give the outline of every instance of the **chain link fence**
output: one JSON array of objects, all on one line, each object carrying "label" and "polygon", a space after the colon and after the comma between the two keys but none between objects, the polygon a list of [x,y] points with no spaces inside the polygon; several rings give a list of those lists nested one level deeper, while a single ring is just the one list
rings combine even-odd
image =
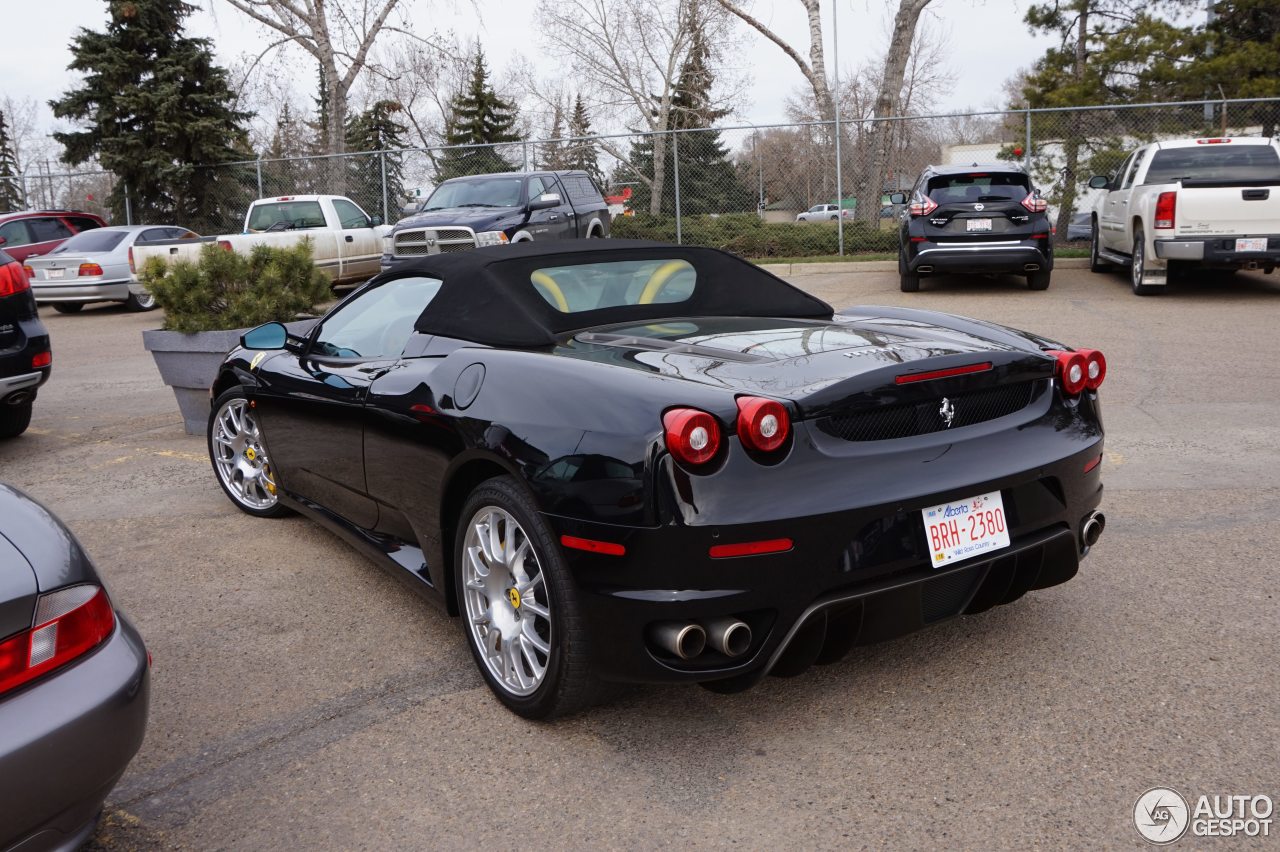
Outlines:
[{"label": "chain link fence", "polygon": [[[444,178],[488,172],[575,168],[590,171],[611,205],[614,235],[714,246],[759,259],[897,251],[898,208],[890,203],[891,193],[910,190],[925,165],[1009,164],[1025,168],[1051,206],[1060,244],[1079,234],[1069,227],[1072,217],[1090,212],[1097,192],[1086,187],[1092,174],[1110,174],[1134,147],[1154,140],[1212,136],[1274,136],[1280,123],[1280,98],[911,116],[878,120],[822,122],[605,135],[579,139],[534,140],[491,146],[458,146],[249,161],[201,168],[205,192],[198,221],[176,223],[206,234],[240,232],[246,207],[254,198],[317,193],[347,195],[373,216],[392,223],[417,209]],[[19,183],[26,206],[64,206],[99,211],[114,185],[107,173],[50,174],[46,172],[0,179]]]}]

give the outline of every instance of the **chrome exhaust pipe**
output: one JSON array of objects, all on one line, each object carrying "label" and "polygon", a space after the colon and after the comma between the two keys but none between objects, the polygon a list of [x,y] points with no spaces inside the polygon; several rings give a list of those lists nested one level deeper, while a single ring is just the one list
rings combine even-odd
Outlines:
[{"label": "chrome exhaust pipe", "polygon": [[1039,271],[1040,267],[1039,264],[1029,263],[1024,265],[1024,271],[1029,272]]},{"label": "chrome exhaust pipe", "polygon": [[1104,515],[1101,512],[1095,511],[1089,515],[1084,524],[1081,531],[1081,539],[1085,549],[1091,548],[1099,539],[1105,528],[1106,520]]},{"label": "chrome exhaust pipe", "polygon": [[745,653],[751,647],[752,633],[750,626],[737,618],[726,617],[706,621],[705,626],[708,646],[728,657],[737,657]]},{"label": "chrome exhaust pipe", "polygon": [[15,406],[25,404],[34,399],[34,394],[30,391],[22,390],[24,391],[17,391],[3,400],[7,404]]},{"label": "chrome exhaust pipe", "polygon": [[703,627],[696,623],[665,622],[653,625],[650,629],[650,635],[653,642],[681,660],[689,660],[701,654],[706,647],[707,635]]}]

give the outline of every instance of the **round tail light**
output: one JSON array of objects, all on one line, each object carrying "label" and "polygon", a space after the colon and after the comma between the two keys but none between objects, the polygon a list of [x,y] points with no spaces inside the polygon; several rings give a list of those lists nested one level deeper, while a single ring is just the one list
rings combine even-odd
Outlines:
[{"label": "round tail light", "polygon": [[707,412],[690,408],[673,408],[663,415],[666,448],[681,463],[695,466],[703,464],[715,457],[721,442],[721,432],[719,422]]},{"label": "round tail light", "polygon": [[1105,379],[1107,371],[1106,359],[1100,350],[1080,349],[1077,354],[1083,355],[1086,360],[1086,387],[1092,391],[1096,391]]},{"label": "round tail light", "polygon": [[736,401],[739,411],[736,430],[739,438],[746,448],[760,452],[771,452],[783,446],[789,434],[789,418],[786,408],[780,403],[774,400],[756,397],[741,397]]},{"label": "round tail light", "polygon": [[1063,393],[1068,396],[1077,396],[1086,388],[1089,378],[1089,366],[1085,355],[1081,352],[1052,351],[1048,352],[1057,359],[1056,371]]}]

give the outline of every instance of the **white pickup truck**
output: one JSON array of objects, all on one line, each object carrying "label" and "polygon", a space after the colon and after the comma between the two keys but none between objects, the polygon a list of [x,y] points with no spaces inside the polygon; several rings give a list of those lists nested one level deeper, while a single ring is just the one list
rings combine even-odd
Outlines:
[{"label": "white pickup truck", "polygon": [[316,266],[337,284],[362,282],[379,272],[383,237],[391,230],[377,217],[370,217],[354,202],[344,197],[325,195],[300,195],[262,199],[252,202],[246,214],[243,233],[195,239],[153,242],[134,248],[134,264],[138,269],[150,257],[159,257],[169,262],[180,259],[196,261],[204,243],[215,242],[225,249],[246,254],[258,244],[289,248],[306,238],[311,241]]},{"label": "white pickup truck", "polygon": [[1148,144],[1132,152],[1114,175],[1092,177],[1089,187],[1108,190],[1099,197],[1092,215],[1091,270],[1102,273],[1111,264],[1129,267],[1133,291],[1140,296],[1161,293],[1171,276],[1194,269],[1261,269],[1270,274],[1280,263],[1280,146],[1275,139],[1254,137],[1223,137],[1165,141]]}]

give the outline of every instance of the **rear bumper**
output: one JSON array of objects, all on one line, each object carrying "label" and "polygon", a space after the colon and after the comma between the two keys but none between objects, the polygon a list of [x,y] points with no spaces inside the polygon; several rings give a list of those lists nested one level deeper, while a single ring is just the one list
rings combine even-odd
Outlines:
[{"label": "rear bumper", "polygon": [[34,372],[5,377],[0,377],[0,399],[4,398],[13,392],[25,389],[32,389],[39,386],[45,378],[45,374],[41,371]]},{"label": "rear bumper", "polygon": [[71,302],[87,303],[101,301],[124,301],[129,297],[131,279],[118,281],[78,284],[33,284],[32,291],[38,304],[64,303]]},{"label": "rear bumper", "polygon": [[[1199,238],[1155,239],[1153,243],[1156,256],[1164,260],[1196,261],[1211,265],[1219,265],[1236,267],[1280,265],[1280,236],[1267,236],[1267,249],[1263,251],[1236,251],[1236,240],[1245,238],[1245,234]],[[1262,235],[1253,235],[1257,238]]]},{"label": "rear bumper", "polygon": [[1053,269],[1053,249],[1042,246],[1039,240],[1009,241],[1011,242],[963,244],[925,242],[913,244],[916,249],[907,264],[911,272],[971,273],[1012,273],[1021,274],[1032,271]]},{"label": "rear bumper", "polygon": [[117,628],[105,644],[80,661],[0,702],[0,813],[0,850],[18,846],[25,850],[66,848],[89,832],[108,795],[142,744],[148,711],[149,679],[146,649],[132,625],[117,612]]}]

